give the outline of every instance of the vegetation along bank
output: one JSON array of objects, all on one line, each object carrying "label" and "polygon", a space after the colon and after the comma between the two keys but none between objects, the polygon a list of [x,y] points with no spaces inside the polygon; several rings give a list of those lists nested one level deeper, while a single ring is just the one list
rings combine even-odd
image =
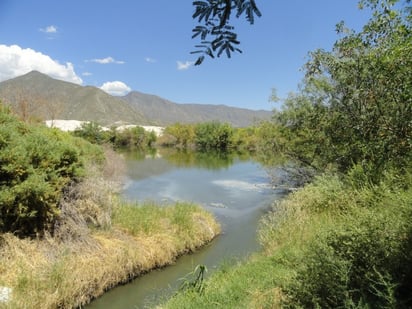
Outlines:
[{"label": "vegetation along bank", "polygon": [[0,107],[0,217],[0,285],[2,289],[1,308],[70,308],[83,305],[113,286],[123,283],[149,270],[170,264],[180,255],[193,251],[210,241],[219,234],[220,228],[214,217],[198,206],[187,203],[179,203],[165,207],[151,204],[135,205],[124,202],[116,196],[115,190],[120,184],[122,161],[111,149],[93,145],[81,138],[37,124],[28,124],[20,121],[4,107]]}]

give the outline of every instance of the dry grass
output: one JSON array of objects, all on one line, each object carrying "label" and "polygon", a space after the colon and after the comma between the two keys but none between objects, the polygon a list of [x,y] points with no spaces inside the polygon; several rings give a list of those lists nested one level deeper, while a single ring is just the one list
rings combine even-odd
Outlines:
[{"label": "dry grass", "polygon": [[[178,205],[160,208],[153,205],[139,215],[133,216],[125,223],[114,215],[126,217],[140,211],[137,205],[121,205],[113,196],[113,182],[103,181],[96,169],[80,186],[71,187],[61,205],[61,221],[56,225],[54,237],[49,235],[42,239],[20,239],[11,234],[0,235],[0,286],[12,288],[11,300],[6,303],[0,303],[0,308],[71,308],[83,305],[112,287],[130,280],[152,269],[173,263],[178,256],[194,250],[210,241],[219,234],[220,228],[212,216],[199,207],[191,205]],[[151,219],[151,229],[136,231],[132,227]],[[114,174],[116,169],[109,169],[105,171]]]},{"label": "dry grass", "polygon": [[193,250],[211,240],[219,233],[216,225],[197,224],[198,220],[206,220],[201,212],[196,212],[191,215],[197,219],[192,222],[195,226],[194,231],[198,237],[182,239],[159,225],[158,232],[133,236],[124,229],[113,228],[105,231],[101,230],[95,231],[89,234],[87,242],[59,242],[51,238],[36,240],[20,239],[10,234],[2,235],[2,243],[0,251],[0,285],[13,288],[12,300],[5,308],[70,308],[84,304],[104,293],[104,291],[152,269],[170,264],[180,255]]}]

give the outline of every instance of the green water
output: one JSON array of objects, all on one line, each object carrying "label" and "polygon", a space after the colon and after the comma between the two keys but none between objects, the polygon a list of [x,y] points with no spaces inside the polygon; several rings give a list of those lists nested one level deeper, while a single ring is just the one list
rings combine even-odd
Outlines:
[{"label": "green water", "polygon": [[144,155],[136,153],[125,154],[127,165],[127,179],[123,194],[126,199],[135,200],[153,200],[162,203],[168,203],[176,201],[190,201],[201,205],[215,215],[222,226],[223,233],[210,244],[198,252],[179,258],[175,264],[162,269],[153,271],[132,281],[128,284],[114,288],[101,297],[90,304],[87,308],[145,308],[152,307],[165,299],[174,293],[181,283],[180,279],[193,270],[199,263],[207,266],[209,275],[223,262],[227,263],[234,259],[243,258],[255,251],[259,250],[259,245],[256,239],[256,232],[260,218],[268,210],[275,199],[281,198],[281,193],[273,190],[270,184],[270,178],[260,164],[248,157],[242,157],[235,155],[165,152],[160,154]]}]

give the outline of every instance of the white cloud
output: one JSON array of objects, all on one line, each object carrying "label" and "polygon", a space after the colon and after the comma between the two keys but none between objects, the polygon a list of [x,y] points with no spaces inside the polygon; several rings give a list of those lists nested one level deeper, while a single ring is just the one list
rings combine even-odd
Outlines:
[{"label": "white cloud", "polygon": [[84,72],[83,71],[82,76],[89,76],[94,75],[90,72]]},{"label": "white cloud", "polygon": [[114,96],[121,96],[125,95],[132,90],[131,89],[130,87],[129,87],[124,83],[120,81],[114,81],[110,82],[106,82],[99,88],[106,92]]},{"label": "white cloud", "polygon": [[150,57],[146,57],[145,60],[146,62],[151,63],[155,63],[158,61],[155,59]]},{"label": "white cloud", "polygon": [[108,57],[104,58],[99,58],[88,60],[91,62],[93,62],[101,64],[108,64],[112,63],[119,64],[123,64],[126,62],[122,61],[116,60],[112,57]]},{"label": "white cloud", "polygon": [[57,33],[57,27],[53,25],[51,25],[44,28],[41,28],[40,31],[46,33],[50,34],[55,33]]},{"label": "white cloud", "polygon": [[24,49],[16,45],[6,46],[8,45],[0,45],[0,81],[2,81],[26,74],[31,71],[36,70],[52,77],[58,79],[78,84],[82,84],[82,79],[78,76],[76,74],[72,63],[68,62],[66,64],[62,64],[46,55],[29,48]]},{"label": "white cloud", "polygon": [[177,69],[180,70],[186,70],[190,68],[194,63],[195,62],[187,61],[185,62],[177,61]]}]

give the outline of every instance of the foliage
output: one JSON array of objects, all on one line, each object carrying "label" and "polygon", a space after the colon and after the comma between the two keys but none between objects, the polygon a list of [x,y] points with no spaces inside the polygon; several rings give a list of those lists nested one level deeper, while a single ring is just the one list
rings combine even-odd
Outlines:
[{"label": "foliage", "polygon": [[235,128],[234,131],[232,141],[233,139],[233,147],[239,151],[243,150],[253,152],[257,150],[258,138],[259,127],[257,126],[252,126],[254,127],[239,128]]},{"label": "foliage", "polygon": [[280,128],[282,146],[289,155],[308,165],[321,169],[332,165],[342,172],[347,172],[355,165],[360,164],[369,180],[377,183],[385,170],[392,167],[397,169],[401,174],[405,173],[411,161],[412,145],[412,72],[411,68],[412,40],[411,13],[407,9],[396,11],[391,8],[396,1],[377,1],[362,1],[373,9],[373,16],[360,33],[347,30],[342,23],[337,26],[337,30],[342,36],[335,44],[332,51],[316,50],[310,54],[310,60],[306,65],[306,76],[301,93],[292,95],[285,101],[284,110],[276,115],[275,119]]},{"label": "foliage", "polygon": [[98,145],[105,143],[107,139],[107,134],[103,131],[101,126],[98,123],[94,122],[83,122],[80,127],[76,129],[73,133],[76,136],[81,137],[94,144],[100,144]]},{"label": "foliage", "polygon": [[112,141],[115,147],[124,148],[131,148],[146,149],[151,147],[156,140],[156,136],[154,132],[146,132],[143,127],[135,126],[137,127],[128,128],[121,131],[115,131],[111,138]]},{"label": "foliage", "polygon": [[205,1],[193,1],[193,5],[195,9],[192,17],[197,20],[199,24],[193,30],[193,34],[192,38],[200,37],[201,41],[200,44],[195,46],[198,49],[192,53],[201,55],[194,64],[199,65],[204,61],[206,55],[213,58],[217,55],[219,58],[224,51],[229,59],[233,52],[242,52],[237,46],[241,43],[237,40],[237,35],[234,31],[234,27],[230,23],[230,18],[233,12],[237,19],[244,14],[249,24],[254,24],[255,17],[259,17],[262,15],[257,6],[255,0],[209,0]]},{"label": "foliage", "polygon": [[377,308],[399,308],[408,307],[412,304],[409,293],[411,286],[410,280],[412,273],[409,266],[412,258],[410,250],[411,242],[411,227],[410,220],[412,212],[410,201],[411,197],[411,191],[403,193],[389,194],[379,203],[374,205],[380,209],[379,214],[373,209],[353,208],[350,214],[344,217],[342,221],[329,228],[320,231],[308,247],[304,261],[299,268],[294,282],[285,288],[288,295],[288,305],[294,307],[344,308],[359,306]]},{"label": "foliage", "polygon": [[193,146],[195,142],[195,126],[191,124],[186,124],[176,123],[176,124],[166,127],[162,138],[159,142],[163,145],[168,146],[172,146],[183,149],[189,148]]},{"label": "foliage", "polygon": [[145,149],[152,146],[152,145],[157,139],[155,132],[146,132],[143,127],[136,126],[120,130],[113,128],[110,130],[106,131],[98,124],[94,122],[85,122],[77,129],[72,133],[76,136],[81,137],[94,144],[102,145],[103,144],[110,144],[118,148],[132,148]]},{"label": "foliage", "polygon": [[98,150],[87,147],[66,133],[40,126],[31,126],[18,120],[5,108],[0,106],[0,211],[1,215],[0,228],[1,232],[11,232],[21,236],[32,236],[36,234],[41,234],[46,230],[51,230],[54,222],[59,216],[59,201],[67,185],[79,179],[83,175],[84,158],[86,153],[98,153]]},{"label": "foliage", "polygon": [[216,122],[206,122],[208,123],[190,124],[185,124],[177,123],[165,128],[163,136],[158,139],[158,145],[169,147],[174,147],[179,149],[218,150],[229,150],[233,149],[239,151],[246,151],[248,152],[257,150],[258,138],[258,131],[260,130],[258,126],[241,128],[233,128],[228,124],[224,124]]},{"label": "foliage", "polygon": [[233,135],[233,129],[230,125],[226,123],[212,122],[207,122],[198,124],[195,129],[195,141],[197,149],[202,150],[229,150],[233,145],[232,137]]}]

